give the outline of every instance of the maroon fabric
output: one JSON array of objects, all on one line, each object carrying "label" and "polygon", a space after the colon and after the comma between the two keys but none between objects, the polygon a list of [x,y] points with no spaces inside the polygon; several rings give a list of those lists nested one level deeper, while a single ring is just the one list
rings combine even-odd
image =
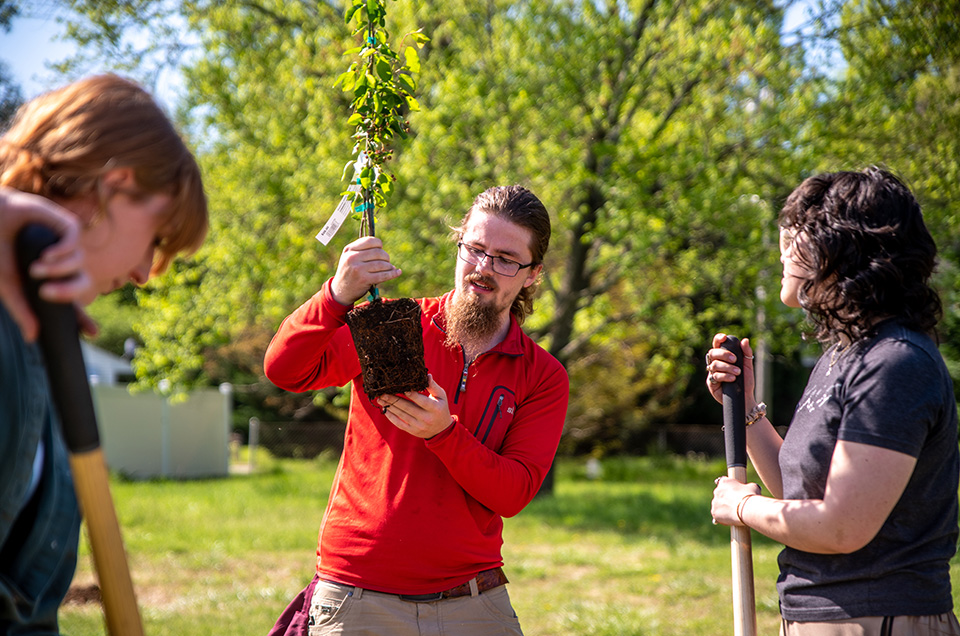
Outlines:
[{"label": "maroon fabric", "polygon": [[310,584],[295,597],[282,613],[274,626],[267,636],[308,636],[309,618],[309,613],[312,597],[319,578],[316,574]]}]

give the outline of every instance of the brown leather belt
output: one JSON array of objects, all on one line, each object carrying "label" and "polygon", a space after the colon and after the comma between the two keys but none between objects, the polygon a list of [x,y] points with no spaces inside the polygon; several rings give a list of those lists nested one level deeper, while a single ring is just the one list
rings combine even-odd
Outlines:
[{"label": "brown leather belt", "polygon": [[[397,596],[402,600],[412,602],[432,602],[471,595],[470,581],[438,593],[412,595],[403,593]],[[480,572],[476,577],[477,588],[480,593],[505,584],[509,582],[502,568],[498,567]]]}]

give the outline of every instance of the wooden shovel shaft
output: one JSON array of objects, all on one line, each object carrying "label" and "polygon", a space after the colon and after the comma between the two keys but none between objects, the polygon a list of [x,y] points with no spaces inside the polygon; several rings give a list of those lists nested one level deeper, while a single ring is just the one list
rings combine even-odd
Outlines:
[{"label": "wooden shovel shaft", "polygon": [[[755,607],[754,576],[753,570],[751,538],[750,529],[745,526],[731,526],[731,554],[734,623],[734,636],[757,636]],[[728,476],[742,483],[746,483],[746,468],[740,466],[728,467]]]},{"label": "wooden shovel shaft", "polygon": [[90,451],[70,454],[70,463],[76,491],[86,523],[95,566],[101,588],[103,604],[108,633],[113,636],[143,636],[144,632],[120,531],[109,487],[108,474],[102,450],[98,448]]}]

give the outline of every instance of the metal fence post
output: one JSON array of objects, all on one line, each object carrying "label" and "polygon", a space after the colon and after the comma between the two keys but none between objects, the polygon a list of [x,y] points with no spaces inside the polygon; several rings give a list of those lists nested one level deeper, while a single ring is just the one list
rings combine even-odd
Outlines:
[{"label": "metal fence post", "polygon": [[259,434],[259,419],[255,417],[251,417],[249,420],[249,430],[248,447],[249,453],[248,462],[249,472],[253,472],[255,468],[255,458]]},{"label": "metal fence post", "polygon": [[171,388],[171,384],[168,379],[164,378],[159,381],[158,386],[161,396],[161,477],[166,478],[170,477],[170,456],[171,452],[169,399],[169,395]]},{"label": "metal fence post", "polygon": [[224,446],[223,465],[226,474],[229,474],[229,469],[231,458],[231,429],[233,402],[232,394],[233,390],[232,383],[225,382],[218,385],[219,394],[223,396],[223,429],[221,429],[225,437],[226,444]]}]

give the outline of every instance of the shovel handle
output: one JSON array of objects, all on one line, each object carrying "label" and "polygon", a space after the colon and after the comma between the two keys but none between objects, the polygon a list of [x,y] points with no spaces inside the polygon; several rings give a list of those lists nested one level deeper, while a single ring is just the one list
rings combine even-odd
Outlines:
[{"label": "shovel handle", "polygon": [[78,337],[79,329],[75,310],[72,304],[48,302],[39,297],[40,282],[26,274],[30,264],[38,258],[44,249],[55,243],[59,238],[54,231],[44,225],[32,224],[24,228],[17,236],[17,254],[25,293],[39,321],[40,329],[38,340],[47,362],[46,367],[51,390],[58,407],[64,436],[68,449],[72,452],[86,452],[99,447],[100,443],[93,405]]},{"label": "shovel handle", "polygon": [[[722,388],[722,401],[726,458],[728,469],[735,466],[746,467],[747,460],[746,447],[744,384],[743,373],[740,373],[733,382],[724,382]],[[736,355],[736,366],[743,370],[743,356],[741,347],[738,339],[732,336],[728,336],[720,346]]]},{"label": "shovel handle", "polygon": [[85,518],[96,570],[101,588],[108,633],[112,636],[143,636],[143,629],[117,518],[109,488],[108,474],[100,443],[95,411],[80,347],[78,323],[74,307],[69,303],[52,303],[39,298],[39,283],[28,275],[29,266],[48,247],[60,238],[47,226],[32,224],[18,232],[16,247],[19,269],[26,296],[39,321],[40,329],[38,340],[44,356],[48,380],[66,444],[70,453],[69,459],[78,501]]},{"label": "shovel handle", "polygon": [[[745,526],[731,526],[731,549],[734,631],[734,636],[756,636],[756,619],[754,583],[750,529]],[[724,434],[728,476],[742,483],[746,483],[746,440],[744,382],[742,372],[734,382],[725,382],[722,386]],[[743,369],[743,355],[739,340],[731,335],[720,346],[736,354],[736,366]]]}]

